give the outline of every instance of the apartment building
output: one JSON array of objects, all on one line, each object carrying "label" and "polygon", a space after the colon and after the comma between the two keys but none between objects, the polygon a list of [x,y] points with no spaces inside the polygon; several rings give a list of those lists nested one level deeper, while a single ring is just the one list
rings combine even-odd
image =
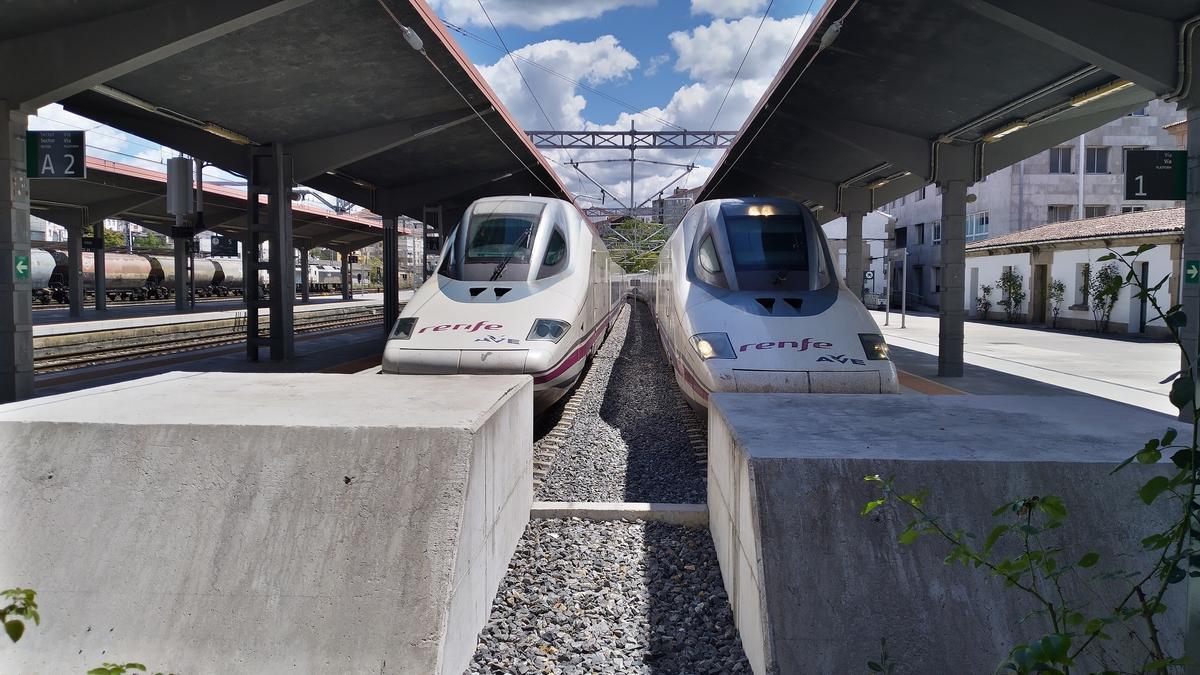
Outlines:
[{"label": "apartment building", "polygon": [[[1124,199],[1124,175],[1125,153],[1130,150],[1184,150],[1183,136],[1168,129],[1185,118],[1172,102],[1152,101],[1145,107],[1078,137],[988,176],[970,188],[967,209],[966,237],[968,244],[1054,223],[1181,206],[1180,202]],[[896,219],[892,252],[894,273],[898,281],[903,270],[901,260],[907,252],[908,298],[909,306],[937,308],[942,278],[941,253],[941,200],[938,189],[932,184],[883,206]],[[893,300],[897,302],[900,284],[896,283]]]}]

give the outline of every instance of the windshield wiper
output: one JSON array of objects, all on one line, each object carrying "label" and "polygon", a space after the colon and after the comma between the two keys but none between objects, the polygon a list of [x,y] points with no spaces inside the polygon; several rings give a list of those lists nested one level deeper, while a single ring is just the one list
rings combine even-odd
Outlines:
[{"label": "windshield wiper", "polygon": [[530,236],[535,225],[531,222],[524,231],[521,236],[514,244],[506,256],[497,266],[490,278],[489,281],[496,281],[501,277],[505,270],[507,265],[515,255],[518,250],[522,245]]}]

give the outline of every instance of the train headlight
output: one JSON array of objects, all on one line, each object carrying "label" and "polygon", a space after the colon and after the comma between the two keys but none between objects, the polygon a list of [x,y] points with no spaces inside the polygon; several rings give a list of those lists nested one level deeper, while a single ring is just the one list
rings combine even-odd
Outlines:
[{"label": "train headlight", "polygon": [[410,338],[418,320],[417,317],[407,317],[398,319],[389,337],[396,339],[405,340]]},{"label": "train headlight", "polygon": [[702,360],[717,359],[736,359],[736,354],[726,333],[702,333],[691,336],[690,340],[692,345]]},{"label": "train headlight", "polygon": [[870,360],[889,360],[889,348],[882,335],[877,334],[858,334],[867,359]]},{"label": "train headlight", "polygon": [[571,325],[564,321],[548,319],[536,319],[526,339],[529,341],[541,340],[539,341],[550,341],[556,343],[566,335]]}]

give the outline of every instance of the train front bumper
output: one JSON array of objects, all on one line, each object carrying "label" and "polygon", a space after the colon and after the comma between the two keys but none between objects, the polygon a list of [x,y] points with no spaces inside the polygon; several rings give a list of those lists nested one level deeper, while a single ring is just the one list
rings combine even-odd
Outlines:
[{"label": "train front bumper", "polygon": [[[875,370],[801,371],[767,371],[732,369],[732,391],[740,393],[790,393],[867,394],[898,393],[899,389],[894,369]],[[728,385],[730,380],[723,379]]]},{"label": "train front bumper", "polygon": [[452,374],[524,374],[529,350],[500,350],[408,349],[396,348],[389,344],[384,353],[383,368],[384,373],[429,375]]}]

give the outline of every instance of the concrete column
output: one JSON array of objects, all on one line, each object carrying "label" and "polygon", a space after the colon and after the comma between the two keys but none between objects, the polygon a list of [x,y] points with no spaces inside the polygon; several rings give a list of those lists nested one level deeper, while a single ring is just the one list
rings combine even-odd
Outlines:
[{"label": "concrete column", "polygon": [[343,301],[347,301],[351,299],[351,280],[348,262],[350,253],[347,251],[340,252],[340,260],[341,264],[340,271],[341,275],[342,297]]},{"label": "concrete column", "polygon": [[[1200,104],[1187,108],[1188,131],[1187,136],[1188,168],[1185,210],[1185,226],[1182,256],[1183,261],[1200,260]],[[1187,320],[1181,331],[1184,346],[1194,365],[1200,352],[1200,284],[1184,283],[1179,285],[1182,308]],[[1188,407],[1180,412],[1180,420],[1190,422],[1193,414],[1192,407]]]},{"label": "concrete column", "polygon": [[187,295],[187,265],[188,261],[187,257],[186,240],[179,232],[174,232],[177,236],[173,237],[175,277],[174,284],[175,308],[177,312],[186,312],[189,306]]},{"label": "concrete column", "polygon": [[942,183],[944,191],[941,204],[942,214],[941,223],[942,231],[941,254],[943,274],[943,283],[939,300],[939,332],[938,375],[944,377],[961,377],[963,372],[964,328],[965,317],[964,298],[966,193],[968,181],[959,179],[948,179]]},{"label": "concrete column", "polygon": [[308,257],[310,249],[306,247],[302,247],[298,249],[300,258],[301,296],[301,302],[305,304],[309,303],[310,298],[309,293],[309,266]]},{"label": "concrete column", "polygon": [[270,308],[270,359],[275,360],[291,359],[294,355],[294,291],[287,291],[288,286],[294,286],[294,270],[292,253],[294,249],[291,201],[291,190],[293,183],[291,156],[283,154],[282,144],[276,143],[271,146],[271,164],[273,168],[269,173],[268,195],[270,227],[269,256],[272,284]]},{"label": "concrete column", "polygon": [[67,227],[68,245],[68,287],[69,317],[80,317],[82,313],[84,296],[83,281],[83,254],[82,241],[84,234],[83,220],[80,213],[80,217]]},{"label": "concrete column", "polygon": [[0,99],[0,402],[9,402],[30,397],[34,389],[32,325],[32,284],[28,274],[21,276],[16,265],[22,260],[31,261],[29,184],[26,175],[26,146],[27,114],[18,109],[10,108],[6,101]]},{"label": "concrete column", "polygon": [[385,334],[391,331],[396,321],[399,317],[399,272],[397,216],[384,216],[382,221],[384,233],[383,246],[383,281],[384,303],[384,326]]},{"label": "concrete column", "polygon": [[859,210],[852,210],[846,213],[846,274],[845,281],[848,288],[857,297],[861,299],[863,284],[863,246],[862,225],[864,212]]},{"label": "concrete column", "polygon": [[94,237],[95,241],[94,254],[95,311],[106,311],[106,254],[104,244],[104,232],[103,223],[94,223]]}]

